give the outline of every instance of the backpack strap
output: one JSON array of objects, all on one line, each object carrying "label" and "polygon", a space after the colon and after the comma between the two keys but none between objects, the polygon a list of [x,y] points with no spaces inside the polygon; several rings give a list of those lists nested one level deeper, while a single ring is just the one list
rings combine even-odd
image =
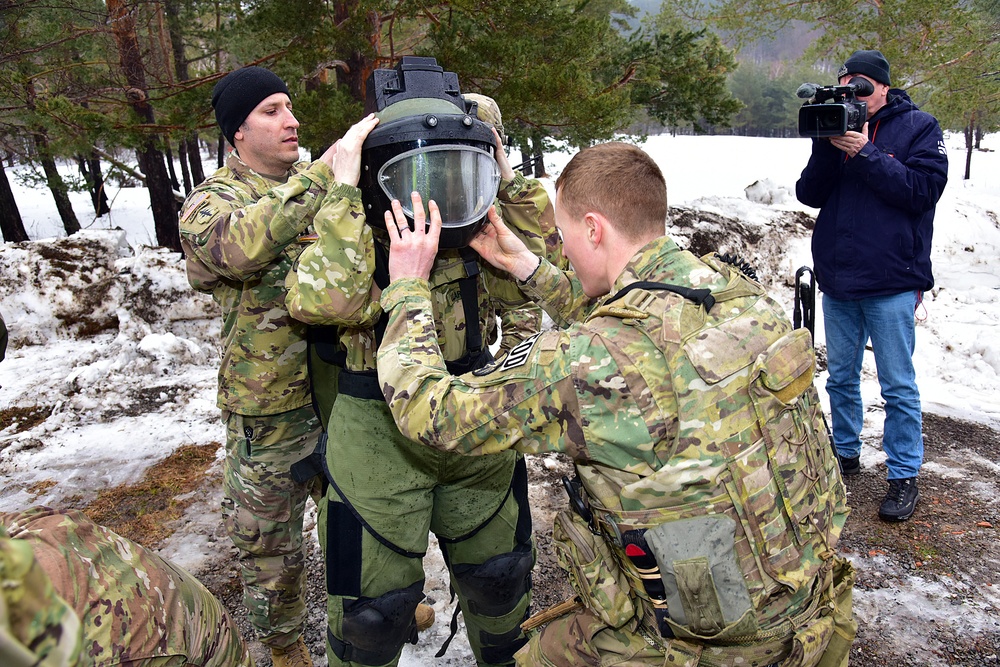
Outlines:
[{"label": "backpack strap", "polygon": [[710,290],[706,288],[696,289],[688,287],[657,282],[647,281],[637,281],[623,288],[604,303],[610,303],[621,298],[634,289],[657,290],[663,290],[675,293],[705,308],[706,312],[710,311],[716,301]]}]

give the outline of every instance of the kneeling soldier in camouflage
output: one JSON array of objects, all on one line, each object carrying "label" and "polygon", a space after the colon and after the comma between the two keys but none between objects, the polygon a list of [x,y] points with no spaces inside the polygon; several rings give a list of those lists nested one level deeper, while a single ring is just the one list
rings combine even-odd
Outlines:
[{"label": "kneeling soldier in camouflage", "polygon": [[429,227],[418,195],[412,197],[412,209],[420,212],[411,231],[397,201],[385,219],[392,242],[389,264],[391,283],[380,299],[390,319],[378,356],[378,378],[402,434],[438,449],[483,456],[512,449],[532,453],[562,450],[575,460],[578,479],[566,482],[575,511],[557,515],[552,536],[579,599],[572,609],[537,632],[515,658],[523,665],[773,665],[845,665],[856,628],[851,609],[853,570],[834,550],[849,510],[813,383],[815,359],[808,331],[791,327],[781,307],[756,283],[716,257],[695,258],[664,235],[667,208],[665,180],[651,157],[632,145],[609,143],[585,149],[572,159],[556,182],[555,216],[573,272],[563,272],[526,250],[496,216],[472,245],[484,259],[518,279],[525,293],[543,306],[560,328],[529,338],[499,362],[457,378],[448,374],[440,353],[426,278],[436,250],[440,221],[435,203],[429,202]]},{"label": "kneeling soldier in camouflage", "polygon": [[124,665],[135,667],[227,667],[254,665],[234,621],[215,597],[190,574],[139,545],[91,522],[81,511],[62,512],[40,507],[21,512],[0,513],[0,664],[9,667],[29,666]]}]

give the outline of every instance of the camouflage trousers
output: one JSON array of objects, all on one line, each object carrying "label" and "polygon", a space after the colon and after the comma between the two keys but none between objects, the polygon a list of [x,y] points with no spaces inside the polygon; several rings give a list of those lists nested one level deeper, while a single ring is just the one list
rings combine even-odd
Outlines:
[{"label": "camouflage trousers", "polygon": [[95,523],[78,511],[62,512],[40,507],[21,512],[0,514],[0,521],[11,537],[5,537],[0,529],[0,569],[4,579],[0,619],[0,665],[24,664],[159,667],[182,666],[229,667],[254,665],[237,628],[221,603],[190,574],[139,545]]},{"label": "camouflage trousers", "polygon": [[[470,457],[438,451],[406,439],[399,433],[384,401],[362,399],[340,393],[331,414],[327,464],[333,480],[320,513],[321,534],[325,533],[329,627],[327,653],[330,665],[396,665],[406,636],[396,642],[388,636],[390,623],[358,629],[359,638],[392,646],[383,662],[338,656],[333,644],[345,642],[344,622],[359,601],[382,599],[397,595],[408,602],[409,617],[401,619],[396,631],[405,635],[413,609],[422,596],[424,573],[421,559],[428,547],[430,530],[438,537],[463,614],[470,643],[479,665],[509,663],[514,650],[524,642],[519,626],[527,614],[531,596],[529,571],[534,561],[524,464],[513,450],[492,456]],[[485,599],[470,581],[484,571],[476,568],[491,560],[527,568],[495,583],[508,594]],[[523,480],[524,498],[514,489],[518,479]]]},{"label": "camouflage trousers", "polygon": [[314,450],[321,432],[320,423],[311,406],[275,415],[253,416],[222,412],[227,431],[224,482],[223,516],[228,534],[238,549],[245,603],[251,621],[263,644],[274,647],[285,647],[297,641],[305,622],[305,556],[302,531],[306,501],[311,496],[317,502],[320,496],[320,478],[316,477],[303,485],[295,481],[290,472],[292,464],[306,457]]}]

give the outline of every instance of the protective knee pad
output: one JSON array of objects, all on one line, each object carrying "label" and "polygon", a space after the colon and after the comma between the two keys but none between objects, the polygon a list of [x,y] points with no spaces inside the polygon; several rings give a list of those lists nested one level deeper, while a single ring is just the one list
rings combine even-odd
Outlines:
[{"label": "protective knee pad", "polygon": [[406,588],[394,590],[376,598],[361,598],[351,601],[345,601],[342,622],[342,640],[337,638],[328,627],[328,639],[334,652],[341,660],[367,665],[382,665],[393,660],[406,641],[416,643],[416,624],[414,616],[417,605],[423,597],[423,581],[419,581]]},{"label": "protective knee pad", "polygon": [[453,572],[457,584],[467,601],[470,613],[493,617],[501,616],[512,612],[522,598],[531,588],[531,572],[534,562],[533,552],[530,545],[519,545],[515,551],[497,555],[478,565],[466,564],[453,565]]}]

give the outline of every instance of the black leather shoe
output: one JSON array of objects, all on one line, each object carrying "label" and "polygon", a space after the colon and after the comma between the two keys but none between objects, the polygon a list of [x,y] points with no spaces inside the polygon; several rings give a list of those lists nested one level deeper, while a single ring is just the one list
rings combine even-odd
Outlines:
[{"label": "black leather shoe", "polygon": [[860,456],[850,457],[839,456],[842,475],[857,475],[861,473]]},{"label": "black leather shoe", "polygon": [[888,521],[903,521],[909,519],[912,515],[919,497],[916,477],[889,480],[889,490],[879,509],[879,518]]}]

